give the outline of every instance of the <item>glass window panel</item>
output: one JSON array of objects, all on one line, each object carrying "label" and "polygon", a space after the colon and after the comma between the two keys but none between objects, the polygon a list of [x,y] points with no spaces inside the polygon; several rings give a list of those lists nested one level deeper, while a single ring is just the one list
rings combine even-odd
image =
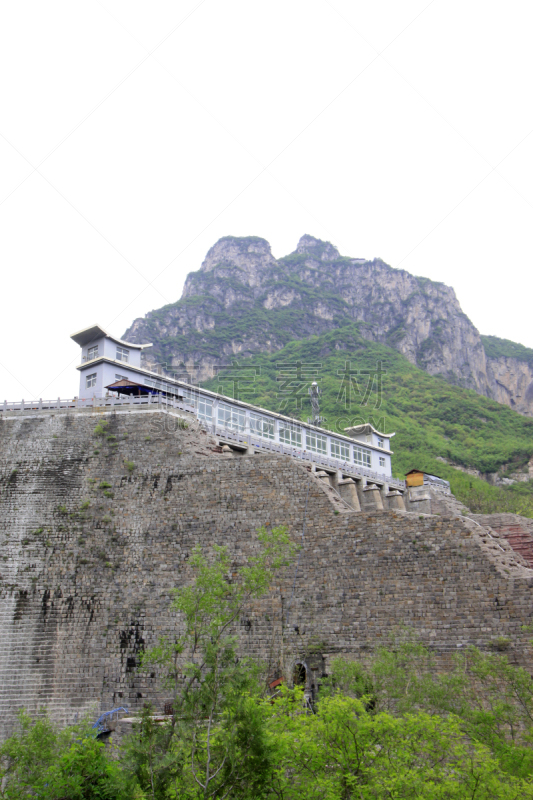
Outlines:
[{"label": "glass window panel", "polygon": [[379,465],[380,467],[384,467],[386,466],[386,462],[385,457],[379,457]]},{"label": "glass window panel", "polygon": [[94,346],[87,349],[87,360],[92,360],[98,357],[98,346]]},{"label": "glass window panel", "polygon": [[298,447],[301,447],[302,442],[301,429],[297,427],[284,422],[279,422],[279,438],[282,443]]},{"label": "glass window panel", "polygon": [[96,384],[97,377],[97,373],[93,373],[91,374],[86,376],[86,388],[91,388],[95,386]]},{"label": "glass window panel", "polygon": [[323,455],[327,455],[327,437],[323,435],[308,431],[306,433],[306,447],[309,451],[318,453]]},{"label": "glass window panel", "polygon": [[116,353],[116,360],[121,361],[127,363],[129,362],[129,350],[119,346],[117,346]]},{"label": "glass window panel", "polygon": [[354,445],[354,462],[359,465],[370,468],[371,466],[371,451],[365,449]]},{"label": "glass window panel", "polygon": [[212,399],[200,396],[198,398],[198,418],[207,422],[212,423],[212,409],[213,403]]},{"label": "glass window panel", "polygon": [[218,425],[227,429],[244,431],[245,427],[245,414],[244,410],[237,407],[233,407],[225,404],[219,404],[218,409]]},{"label": "glass window panel", "polygon": [[350,461],[350,444],[334,440],[331,440],[331,456],[340,460],[345,461]]},{"label": "glass window panel", "polygon": [[[197,390],[193,390],[184,388],[183,390],[183,396],[186,403],[194,407],[198,407],[199,399],[199,395]],[[211,402],[211,408],[212,406],[212,400]]]},{"label": "glass window panel", "polygon": [[274,438],[274,420],[252,413],[250,414],[250,430],[252,434],[273,440]]}]

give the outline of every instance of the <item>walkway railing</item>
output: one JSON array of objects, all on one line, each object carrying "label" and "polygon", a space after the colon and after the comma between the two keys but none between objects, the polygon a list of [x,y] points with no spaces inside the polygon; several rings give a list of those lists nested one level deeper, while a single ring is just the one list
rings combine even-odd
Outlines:
[{"label": "walkway railing", "polygon": [[[406,487],[405,481],[374,472],[361,466],[268,440],[241,432],[223,428],[218,425],[200,421],[201,426],[216,436],[232,441],[245,447],[252,446],[257,449],[286,455],[301,461],[311,462],[330,470],[341,470],[344,475],[358,479],[366,478],[371,481],[404,491]],[[120,396],[88,397],[69,399],[41,400],[10,402],[4,401],[0,407],[0,411],[24,414],[39,411],[64,410],[72,410],[88,408],[111,408],[129,406],[157,407],[167,410],[172,409],[186,412],[197,418],[197,409],[184,401],[159,395],[129,396]]]},{"label": "walkway railing", "polygon": [[112,396],[96,397],[98,396],[69,399],[40,400],[11,402],[4,401],[0,408],[1,412],[14,412],[29,413],[33,411],[48,410],[61,410],[129,406],[159,406],[177,409],[196,414],[195,408],[185,402],[159,395],[145,395],[140,397],[130,396],[124,396],[118,397]]},{"label": "walkway railing", "polygon": [[251,446],[255,448],[290,456],[302,461],[311,462],[330,470],[341,470],[343,474],[357,479],[364,478],[382,484],[386,484],[394,489],[405,490],[406,486],[405,481],[377,473],[349,462],[338,460],[312,452],[291,447],[278,443],[222,428],[216,425],[210,425],[204,423],[206,430],[214,435],[243,446]]}]

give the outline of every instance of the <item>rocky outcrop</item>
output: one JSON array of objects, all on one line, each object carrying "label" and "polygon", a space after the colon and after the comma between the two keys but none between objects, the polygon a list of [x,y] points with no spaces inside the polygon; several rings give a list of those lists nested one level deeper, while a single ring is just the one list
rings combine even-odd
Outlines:
[{"label": "rocky outcrop", "polygon": [[523,414],[533,415],[533,365],[517,357],[487,356],[480,334],[462,310],[452,288],[389,266],[380,259],[344,258],[332,244],[305,234],[300,240],[294,253],[276,260],[267,241],[258,237],[223,237],[210,249],[200,269],[187,277],[181,300],[134,321],[123,338],[135,342],[153,341],[154,347],[147,355],[153,365],[157,363],[170,372],[193,371],[199,381],[211,377],[215,366],[260,352],[275,352],[289,341],[327,332],[349,322],[358,322],[363,338],[386,344],[401,352],[409,361],[428,372],[506,404]]},{"label": "rocky outcrop", "polygon": [[518,412],[529,416],[533,415],[533,365],[525,361],[510,357],[502,356],[498,358],[487,358],[487,375],[491,391],[491,397],[499,402],[510,406]]}]

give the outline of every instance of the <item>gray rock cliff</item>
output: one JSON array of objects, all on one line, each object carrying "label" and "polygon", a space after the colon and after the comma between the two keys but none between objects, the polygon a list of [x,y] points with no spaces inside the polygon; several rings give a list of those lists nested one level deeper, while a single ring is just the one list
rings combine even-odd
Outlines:
[{"label": "gray rock cliff", "polygon": [[213,366],[260,352],[275,352],[293,339],[301,339],[337,328],[349,321],[359,323],[364,338],[389,345],[425,371],[511,406],[522,414],[533,415],[533,358],[529,364],[521,352],[514,359],[499,355],[488,357],[480,334],[461,309],[453,288],[391,267],[380,259],[349,258],[342,256],[332,244],[304,234],[294,253],[276,260],[267,241],[258,237],[223,237],[211,248],[199,270],[188,275],[180,301],[136,319],[123,337],[134,342],[153,341],[154,347],[147,356],[151,365],[160,364],[164,370],[177,373],[188,367],[199,381],[213,376]]}]

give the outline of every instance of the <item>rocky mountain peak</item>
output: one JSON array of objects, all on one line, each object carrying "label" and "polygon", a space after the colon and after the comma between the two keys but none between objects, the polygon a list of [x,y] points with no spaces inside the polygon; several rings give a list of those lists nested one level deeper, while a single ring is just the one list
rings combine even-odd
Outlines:
[{"label": "rocky mountain peak", "polygon": [[270,245],[265,239],[258,237],[238,237],[228,236],[220,239],[209,250],[201,266],[201,272],[211,272],[220,266],[227,267],[235,266],[246,271],[259,267],[265,267],[276,262],[272,255]]},{"label": "rocky mountain peak", "polygon": [[533,352],[512,343],[486,338],[487,353],[478,331],[462,311],[452,288],[389,266],[380,259],[341,258],[335,245],[306,234],[299,241],[296,252],[278,260],[273,257],[269,243],[260,237],[222,237],[209,251],[200,269],[188,275],[181,300],[150,313],[134,322],[123,338],[133,342],[154,342],[154,347],[144,356],[151,362],[174,366],[193,363],[198,366],[197,380],[211,376],[213,365],[221,363],[220,358],[244,358],[256,353],[280,350],[292,339],[299,340],[340,328],[347,323],[359,323],[362,337],[393,347],[421,369],[509,405],[524,414],[533,415]]},{"label": "rocky mountain peak", "polygon": [[329,242],[323,241],[305,233],[299,240],[296,251],[299,254],[305,254],[310,256],[314,259],[320,261],[335,261],[341,256],[336,247]]}]

